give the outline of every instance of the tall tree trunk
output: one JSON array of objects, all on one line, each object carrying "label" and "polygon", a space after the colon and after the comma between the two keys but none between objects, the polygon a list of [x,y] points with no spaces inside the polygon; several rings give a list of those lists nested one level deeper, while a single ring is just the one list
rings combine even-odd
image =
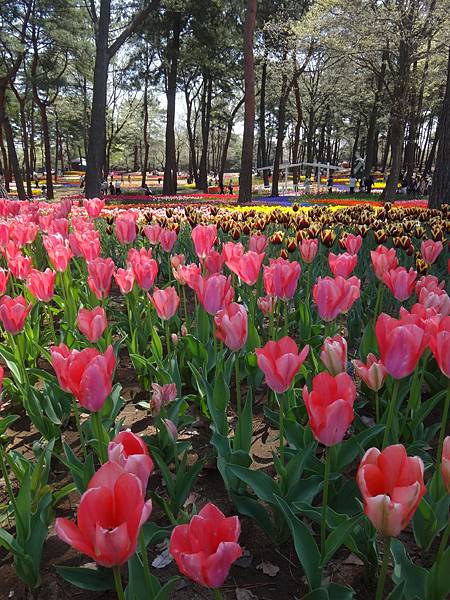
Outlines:
[{"label": "tall tree trunk", "polygon": [[432,169],[436,153],[436,150],[438,146],[439,138],[440,131],[438,127],[436,129],[431,147],[426,157],[424,168],[423,170],[423,174],[426,175],[430,174]]},{"label": "tall tree trunk", "polygon": [[54,198],[53,186],[52,169],[51,152],[50,135],[47,112],[47,105],[42,101],[39,105],[41,120],[42,133],[44,145],[44,155],[46,175],[46,195],[49,200]]},{"label": "tall tree trunk", "polygon": [[[267,167],[268,165],[266,134],[266,94],[267,72],[267,57],[265,56],[262,66],[259,111],[259,148],[258,154],[260,158],[260,162],[259,167]],[[269,170],[265,168],[262,172],[264,187],[268,187],[269,183]]]},{"label": "tall tree trunk", "polygon": [[257,0],[247,0],[246,14],[244,28],[244,73],[245,93],[244,126],[242,148],[239,195],[239,203],[251,201],[252,187],[253,154],[254,134],[255,108],[255,83],[254,60],[253,48],[257,6]]},{"label": "tall tree trunk", "polygon": [[108,51],[108,43],[111,11],[110,0],[101,0],[95,43],[96,47],[91,115],[88,141],[87,164],[85,183],[85,194],[87,198],[99,197],[105,153],[106,135],[106,111],[108,68],[110,59]]},{"label": "tall tree trunk", "polygon": [[[303,114],[300,91],[298,77],[295,77],[294,84],[294,89],[296,112],[296,118],[294,132],[294,137],[292,151],[292,162],[295,164],[300,162],[299,150],[300,144],[300,138],[301,126],[303,118]],[[293,179],[299,182],[300,172],[300,167],[293,167]]]},{"label": "tall tree trunk", "polygon": [[165,153],[165,162],[163,188],[163,193],[170,195],[176,194],[177,188],[177,160],[176,151],[175,128],[176,93],[180,44],[180,13],[173,13],[172,20],[172,37],[168,45],[168,49],[169,67],[167,77],[167,87],[166,91],[167,99],[166,126]]},{"label": "tall tree trunk", "polygon": [[208,169],[207,160],[209,139],[212,94],[212,78],[208,75],[205,74],[203,78],[203,89],[201,103],[201,119],[202,141],[202,149],[199,166],[199,181],[200,189],[207,193],[208,191]]},{"label": "tall tree trunk", "polygon": [[364,176],[369,176],[376,162],[375,143],[375,136],[377,129],[377,123],[380,100],[382,92],[386,69],[387,51],[383,51],[380,72],[377,78],[377,84],[374,99],[370,113],[367,132],[366,153]]},{"label": "tall tree trunk", "polygon": [[194,179],[196,188],[199,188],[199,179],[197,161],[196,147],[195,138],[195,134],[192,127],[192,107],[193,99],[190,99],[188,87],[185,87],[186,113],[186,122],[190,154],[190,171]]},{"label": "tall tree trunk", "polygon": [[31,173],[30,166],[30,159],[27,126],[25,108],[25,98],[21,98],[19,94],[15,93],[17,99],[19,104],[22,138],[23,150],[25,173],[26,188],[28,196],[31,198],[32,196]]},{"label": "tall tree trunk", "polygon": [[414,62],[411,85],[410,102],[408,122],[408,134],[405,148],[404,161],[404,168],[407,180],[410,182],[413,176],[415,168],[416,142],[417,135],[418,119],[417,108],[418,98],[416,81],[417,75],[417,61]]},{"label": "tall tree trunk", "polygon": [[351,175],[353,178],[354,174],[354,170],[356,157],[356,152],[358,145],[360,129],[361,120],[359,117],[357,121],[356,128],[354,142],[352,149],[351,162]]},{"label": "tall tree trunk", "polygon": [[281,93],[279,101],[278,116],[277,141],[275,150],[273,170],[271,196],[279,196],[279,187],[280,165],[282,157],[283,146],[285,134],[286,115],[287,93],[287,75],[283,73],[282,93]]},{"label": "tall tree trunk", "polygon": [[10,172],[9,168],[7,151],[4,142],[3,133],[3,129],[0,124],[0,151],[2,159],[1,158],[1,163],[3,171],[2,173],[4,177],[6,191],[9,192],[10,190]]},{"label": "tall tree trunk", "polygon": [[439,141],[435,167],[430,198],[430,207],[436,208],[444,203],[448,203],[450,196],[450,164],[449,160],[450,152],[450,50],[449,52],[446,88],[438,124],[436,135],[439,133]]},{"label": "tall tree trunk", "polygon": [[143,132],[144,150],[144,154],[142,162],[142,172],[141,185],[143,188],[146,184],[146,177],[148,165],[149,151],[148,126],[149,117],[148,108],[148,76],[147,71],[145,75],[144,86],[143,109]]},{"label": "tall tree trunk", "polygon": [[8,158],[7,162],[14,176],[18,197],[22,200],[26,199],[26,194],[23,181],[14,141],[14,137],[10,121],[6,114],[6,88],[7,80],[4,78],[4,85],[0,85],[0,128],[3,127],[4,135],[8,153]]},{"label": "tall tree trunk", "polygon": [[223,179],[226,165],[227,157],[229,146],[231,140],[234,121],[237,113],[241,107],[244,102],[244,96],[235,107],[233,110],[227,123],[227,127],[225,139],[223,145],[220,164],[219,169],[219,182],[223,184]]}]

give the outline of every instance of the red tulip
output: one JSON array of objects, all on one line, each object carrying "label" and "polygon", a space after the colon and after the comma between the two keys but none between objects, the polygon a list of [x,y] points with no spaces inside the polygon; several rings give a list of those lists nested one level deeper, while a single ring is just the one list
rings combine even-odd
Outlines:
[{"label": "red tulip", "polygon": [[395,249],[389,249],[382,245],[379,245],[376,250],[370,252],[372,264],[376,277],[381,280],[383,279],[383,274],[391,269],[395,269],[398,265],[398,261]]},{"label": "red tulip", "polygon": [[450,436],[448,436],[444,439],[443,448],[442,458],[441,465],[441,471],[444,483],[448,494],[450,494]]},{"label": "red tulip", "polygon": [[291,299],[295,293],[301,272],[301,265],[296,261],[289,261],[282,258],[270,259],[270,266],[264,266],[263,280],[266,293],[269,295],[274,296],[284,301]]},{"label": "red tulip", "polygon": [[130,251],[128,255],[128,263],[131,267],[136,281],[140,288],[147,291],[153,286],[158,273],[158,264],[151,256],[151,249],[147,252],[144,247],[139,251],[133,249],[133,252]]},{"label": "red tulip", "polygon": [[226,345],[230,350],[235,352],[241,349],[247,343],[248,329],[248,321],[247,310],[241,305],[233,302],[218,312],[214,318],[216,329],[216,337]]},{"label": "red tulip", "polygon": [[163,407],[167,405],[175,400],[177,396],[177,391],[175,383],[166,384],[162,386],[156,383],[152,383],[152,395],[150,405],[153,414],[158,415]]},{"label": "red tulip", "polygon": [[93,198],[91,199],[87,199],[83,200],[83,205],[91,219],[94,219],[100,216],[100,214],[105,205],[105,200],[98,198]]},{"label": "red tulip", "polygon": [[332,446],[341,442],[354,418],[353,406],[356,396],[356,388],[350,376],[346,373],[341,373],[334,377],[328,373],[323,372],[315,376],[312,382],[312,391],[309,392],[306,384],[303,389],[303,398],[308,413],[310,426],[315,438],[325,446]]},{"label": "red tulip", "polygon": [[134,284],[135,279],[134,274],[131,268],[125,269],[119,268],[114,274],[114,278],[119,288],[121,293],[124,295],[128,294],[132,291]]},{"label": "red tulip", "polygon": [[450,317],[448,316],[442,319],[434,334],[430,338],[429,345],[436,361],[443,374],[448,378],[450,378]]},{"label": "red tulip", "polygon": [[244,246],[240,243],[228,242],[223,245],[222,250],[222,254],[224,258],[225,263],[229,269],[233,272],[237,274],[237,266],[241,257],[244,253]]},{"label": "red tulip", "polygon": [[325,338],[320,357],[321,361],[332,375],[336,375],[339,373],[346,371],[347,363],[347,344],[346,339],[339,335],[335,335],[334,337],[329,337]]},{"label": "red tulip", "polygon": [[249,250],[258,254],[263,254],[268,246],[268,240],[266,236],[262,234],[257,235],[250,236],[249,245]]},{"label": "red tulip", "polygon": [[217,237],[217,230],[215,225],[197,225],[192,231],[191,235],[194,245],[197,256],[202,260],[210,253]]},{"label": "red tulip", "polygon": [[321,319],[328,322],[334,320],[339,314],[348,312],[354,303],[360,296],[360,287],[361,283],[358,277],[353,276],[348,279],[338,276],[336,278],[326,277],[318,277],[316,283],[313,287],[313,296],[318,308]]},{"label": "red tulip", "polygon": [[380,358],[388,373],[395,379],[400,379],[409,375],[413,372],[426,346],[427,342],[423,329],[415,324],[405,324],[398,320],[384,313],[378,317],[375,329],[378,345],[380,352]]},{"label": "red tulip", "polygon": [[112,376],[116,361],[112,346],[108,347],[104,354],[93,348],[87,348],[81,351],[74,350],[70,351],[65,344],[50,348],[51,356],[51,362],[56,374],[61,388],[65,391],[72,393],[83,407],[93,412],[101,410],[105,401],[112,389]]},{"label": "red tulip", "polygon": [[383,386],[385,379],[387,375],[387,371],[382,362],[378,360],[374,354],[370,353],[367,356],[367,364],[365,364],[359,360],[354,360],[353,362],[356,374],[364,381],[368,388],[376,392]]},{"label": "red tulip", "polygon": [[32,268],[27,279],[27,286],[32,295],[40,301],[48,302],[53,298],[54,292],[54,287],[56,276],[56,272],[48,268],[43,272]]},{"label": "red tulip", "polygon": [[412,307],[410,312],[403,307],[400,308],[400,321],[404,324],[414,324],[422,328],[425,334],[425,339],[427,345],[430,339],[436,334],[442,317],[439,314],[435,308],[425,308],[421,303],[417,303]]},{"label": "red tulip", "polygon": [[159,242],[162,229],[160,225],[156,223],[157,224],[153,224],[147,225],[144,229],[144,233],[149,241],[151,245],[157,245]]},{"label": "red tulip", "polygon": [[237,274],[240,279],[248,285],[252,286],[257,282],[264,257],[264,253],[258,254],[252,251],[250,251],[241,256],[237,264]]},{"label": "red tulip", "polygon": [[357,262],[357,255],[345,253],[337,255],[330,252],[328,256],[328,260],[330,268],[334,276],[341,276],[347,279],[351,274],[356,266]]},{"label": "red tulip", "polygon": [[114,462],[107,462],[99,470],[92,479],[86,492],[82,495],[77,513],[77,524],[64,518],[56,518],[55,531],[60,538],[77,550],[90,557],[102,566],[111,567],[124,564],[135,553],[140,529],[150,515],[152,508],[151,500],[144,502],[142,486],[137,476],[127,472]]},{"label": "red tulip", "polygon": [[264,315],[267,316],[273,313],[276,303],[276,298],[275,298],[271,296],[266,296],[258,298],[257,303],[258,306]]},{"label": "red tulip", "polygon": [[357,482],[363,497],[365,514],[382,536],[396,536],[408,525],[426,490],[423,479],[424,466],[420,457],[408,457],[404,445],[393,445],[387,447],[381,452],[376,448],[370,448],[365,454],[360,464],[357,475]]},{"label": "red tulip", "polygon": [[162,248],[165,252],[171,252],[174,245],[177,239],[177,234],[174,230],[168,229],[162,229],[159,240]]},{"label": "red tulip", "polygon": [[224,263],[224,259],[223,255],[215,250],[212,250],[205,258],[203,261],[203,264],[209,274],[214,274],[222,272],[223,265]]},{"label": "red tulip", "polygon": [[15,297],[11,297],[5,294],[0,300],[0,319],[2,322],[4,329],[10,334],[15,335],[20,332],[21,332],[24,326],[26,318],[32,307],[31,303],[27,303],[25,299],[22,295]]},{"label": "red tulip", "polygon": [[395,298],[401,302],[402,302],[410,297],[414,290],[415,283],[417,276],[417,272],[412,268],[408,271],[403,267],[399,267],[387,271],[382,275],[382,280],[389,289]]},{"label": "red tulip", "polygon": [[162,289],[155,287],[153,296],[149,296],[152,303],[155,308],[159,318],[163,320],[168,320],[172,318],[177,311],[179,305],[180,299],[174,287],[169,287]]},{"label": "red tulip", "polygon": [[32,265],[32,260],[30,257],[22,255],[23,254],[19,253],[14,256],[8,257],[8,266],[11,274],[16,278],[21,280],[25,280],[30,272]]},{"label": "red tulip", "polygon": [[77,325],[81,333],[92,343],[96,343],[102,336],[107,326],[107,320],[105,310],[101,307],[97,307],[92,310],[89,310],[85,308],[80,308],[77,319]]},{"label": "red tulip", "polygon": [[194,289],[200,302],[203,307],[209,314],[214,315],[220,310],[224,308],[233,301],[234,291],[231,285],[231,277],[227,277],[221,274],[216,274],[208,277],[203,277],[199,275],[192,281]]},{"label": "red tulip", "polygon": [[287,335],[278,341],[270,341],[262,348],[255,349],[258,366],[265,375],[266,384],[274,391],[278,393],[283,393],[289,389],[295,376],[309,353],[309,345],[305,346],[299,355],[298,348],[294,340]]},{"label": "red tulip", "polygon": [[140,481],[144,495],[147,487],[148,481],[154,467],[153,462],[149,454],[148,449],[142,438],[134,434],[129,429],[119,433],[108,445],[108,457],[109,461],[116,463],[123,468],[125,472],[134,474]]},{"label": "red tulip", "polygon": [[300,253],[302,258],[305,263],[310,264],[314,261],[318,251],[319,243],[318,239],[314,238],[312,239],[308,238],[302,240],[299,246]]},{"label": "red tulip", "polygon": [[437,259],[441,253],[443,249],[443,245],[442,241],[425,240],[421,242],[421,247],[420,251],[423,258],[427,264],[433,264]]},{"label": "red tulip", "polygon": [[344,240],[344,246],[348,253],[354,255],[358,253],[361,247],[362,243],[362,238],[360,234],[356,236],[352,234],[348,234]]},{"label": "red tulip", "polygon": [[101,300],[109,295],[111,281],[115,268],[113,260],[109,257],[105,259],[99,257],[87,264],[88,270],[88,285],[91,290],[99,300]]},{"label": "red tulip", "polygon": [[9,272],[6,271],[2,268],[0,268],[0,295],[1,297],[4,293],[5,294],[9,277]]},{"label": "red tulip", "polygon": [[242,554],[242,549],[238,542],[240,534],[240,519],[236,516],[226,518],[222,512],[213,504],[206,504],[198,514],[192,517],[190,523],[176,526],[172,532],[169,549],[170,553],[174,558],[181,573],[201,585],[210,588],[218,588],[222,586],[229,572],[230,567]]},{"label": "red tulip", "polygon": [[115,230],[116,236],[118,240],[121,244],[129,244],[133,242],[136,238],[137,234],[136,229],[136,225],[137,213],[126,212],[121,214],[116,218],[115,225]]}]

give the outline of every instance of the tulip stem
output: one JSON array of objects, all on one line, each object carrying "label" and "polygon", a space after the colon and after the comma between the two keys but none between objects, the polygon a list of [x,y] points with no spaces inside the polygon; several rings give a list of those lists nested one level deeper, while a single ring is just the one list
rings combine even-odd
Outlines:
[{"label": "tulip stem", "polygon": [[184,309],[185,321],[186,327],[189,333],[190,328],[189,317],[186,298],[185,285],[181,286],[182,290],[183,301]]},{"label": "tulip stem", "polygon": [[447,548],[448,542],[450,535],[450,519],[445,529],[442,536],[438,551],[436,558],[435,564],[438,564],[440,561],[446,548]]},{"label": "tulip stem", "polygon": [[396,379],[394,381],[392,394],[387,411],[388,412],[386,425],[384,435],[382,448],[384,449],[388,444],[391,431],[396,411],[397,400],[399,388],[400,380]]},{"label": "tulip stem", "polygon": [[167,319],[165,322],[165,333],[166,337],[167,355],[171,354],[170,353],[170,334],[169,323]]},{"label": "tulip stem", "polygon": [[289,333],[289,311],[288,302],[287,299],[284,303],[284,334],[287,336]]},{"label": "tulip stem", "polygon": [[391,537],[385,538],[383,559],[380,572],[379,574],[375,600],[382,600],[385,585],[385,581],[389,563],[390,551],[390,547]]},{"label": "tulip stem", "polygon": [[80,440],[80,447],[82,451],[85,461],[87,457],[87,452],[84,440],[84,438],[81,426],[80,415],[78,407],[77,401],[74,397],[72,402],[76,425]]},{"label": "tulip stem", "polygon": [[443,446],[444,439],[446,428],[448,421],[448,417],[450,402],[450,379],[447,388],[447,392],[443,410],[442,415],[438,445],[437,460],[438,458],[438,468],[440,467],[442,458]]},{"label": "tulip stem", "polygon": [[279,408],[279,455],[281,464],[284,466],[284,397],[283,393],[280,398],[277,393],[274,391],[275,398],[278,404]]},{"label": "tulip stem", "polygon": [[235,364],[235,369],[236,391],[236,397],[237,411],[238,419],[240,419],[241,413],[241,392],[240,375],[239,354],[236,355]]},{"label": "tulip stem", "polygon": [[223,600],[223,598],[222,594],[219,589],[215,588],[213,588],[214,598],[216,600]]},{"label": "tulip stem", "polygon": [[378,316],[382,303],[384,289],[384,285],[382,281],[379,281],[378,286],[376,301],[374,313],[373,324],[374,328],[375,327]]},{"label": "tulip stem", "polygon": [[16,501],[12,488],[5,462],[4,451],[4,447],[0,443],[0,466],[1,470],[5,483],[5,485],[9,499],[14,511],[14,516],[17,524],[21,527],[22,531],[26,531],[26,529],[22,519],[22,515],[18,509]]},{"label": "tulip stem", "polygon": [[114,579],[115,586],[118,600],[125,600],[124,592],[119,568],[117,567],[113,567],[113,571]]},{"label": "tulip stem", "polygon": [[331,463],[331,453],[330,449],[326,449],[325,452],[324,478],[323,493],[322,507],[321,526],[321,552],[322,560],[325,555],[326,531],[327,510],[328,502],[329,480],[330,471]]},{"label": "tulip stem", "polygon": [[144,576],[146,584],[147,591],[152,593],[152,598],[157,596],[157,590],[154,589],[154,585],[150,571],[146,544],[145,543],[145,538],[142,528],[139,535],[139,540],[140,550],[142,561],[144,569]]},{"label": "tulip stem", "polygon": [[375,391],[374,393],[375,403],[375,407],[376,423],[378,424],[380,420],[380,409],[379,396],[378,391]]},{"label": "tulip stem", "polygon": [[97,442],[97,452],[99,460],[103,465],[107,460],[106,451],[103,436],[103,426],[101,418],[99,412],[95,412],[91,414],[91,422],[94,436]]}]

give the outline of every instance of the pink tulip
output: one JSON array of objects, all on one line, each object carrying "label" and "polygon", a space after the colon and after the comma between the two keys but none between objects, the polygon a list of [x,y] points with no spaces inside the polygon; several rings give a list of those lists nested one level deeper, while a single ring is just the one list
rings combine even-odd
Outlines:
[{"label": "pink tulip", "polygon": [[301,265],[296,261],[291,262],[282,258],[277,259],[270,259],[270,266],[264,266],[263,280],[266,294],[276,297],[284,301],[288,301],[294,296],[298,283],[301,272]]},{"label": "pink tulip", "polygon": [[241,257],[244,253],[244,246],[240,243],[228,242],[223,245],[222,250],[222,254],[224,258],[225,263],[229,269],[233,272],[237,274],[237,266]]},{"label": "pink tulip", "polygon": [[176,313],[179,305],[180,299],[174,287],[169,287],[162,289],[155,287],[153,295],[149,297],[152,303],[155,308],[159,318],[163,320],[170,320]]},{"label": "pink tulip", "polygon": [[100,256],[100,233],[96,230],[88,230],[81,233],[74,234],[80,251],[87,262],[94,260]]},{"label": "pink tulip", "polygon": [[167,418],[165,418],[162,420],[166,428],[166,430],[169,436],[173,442],[176,442],[178,435],[177,427],[176,426],[173,421]]},{"label": "pink tulip", "polygon": [[354,303],[360,296],[360,287],[361,283],[358,277],[353,276],[348,279],[338,276],[334,279],[330,277],[318,277],[316,283],[313,287],[313,297],[318,307],[319,315],[323,320],[328,322],[334,320],[339,314],[348,312]]},{"label": "pink tulip", "polygon": [[152,508],[151,500],[144,502],[142,486],[137,476],[124,470],[116,463],[111,461],[104,464],[93,477],[86,492],[82,495],[77,513],[77,524],[65,518],[57,518],[55,524],[55,533],[64,541],[80,552],[90,557],[99,564],[108,568],[124,564],[135,553],[140,529],[150,515]]},{"label": "pink tulip", "polygon": [[249,242],[249,250],[258,254],[263,254],[268,246],[268,240],[266,236],[262,234],[251,235]]},{"label": "pink tulip", "polygon": [[221,274],[216,274],[208,277],[203,277],[199,275],[193,280],[194,289],[200,302],[203,307],[209,314],[214,315],[220,310],[224,308],[233,301],[234,291],[231,285],[231,277],[228,278]]},{"label": "pink tulip", "polygon": [[132,291],[134,284],[135,279],[134,274],[131,268],[126,269],[118,268],[114,274],[114,278],[120,290],[120,292],[124,295],[128,294]]},{"label": "pink tulip", "polygon": [[158,272],[158,264],[151,256],[151,249],[147,252],[143,247],[139,252],[133,249],[135,251],[128,254],[128,262],[133,272],[136,282],[141,289],[148,291],[153,285],[156,279]]},{"label": "pink tulip", "polygon": [[20,252],[16,255],[8,258],[8,265],[10,273],[16,278],[21,280],[25,280],[30,272],[32,268],[32,260],[30,257],[22,255]]},{"label": "pink tulip", "polygon": [[429,343],[431,350],[438,365],[443,374],[448,378],[450,378],[450,317],[447,316],[443,318],[433,336],[431,336]]},{"label": "pink tulip", "polygon": [[375,331],[379,349],[380,349],[380,358],[388,373],[395,379],[401,379],[411,374],[414,370],[426,346],[427,342],[423,329],[414,324],[402,324],[402,322],[384,313],[382,313],[377,320]]},{"label": "pink tulip", "polygon": [[160,225],[156,223],[155,224],[151,224],[146,226],[144,229],[144,233],[149,241],[151,245],[157,245],[159,242],[162,229]]},{"label": "pink tulip", "polygon": [[83,201],[83,205],[91,219],[94,219],[100,216],[101,212],[105,205],[105,200],[98,198],[93,198],[91,199],[86,199]]},{"label": "pink tulip", "polygon": [[38,226],[34,223],[30,221],[26,220],[20,221],[16,220],[11,222],[9,230],[10,236],[13,241],[16,242],[17,246],[21,248],[26,245],[33,243],[36,238],[38,231]]},{"label": "pink tulip", "polygon": [[185,264],[185,256],[182,254],[175,254],[170,257],[170,261],[172,268],[172,269],[176,269],[180,266]]},{"label": "pink tulip", "polygon": [[224,258],[222,254],[215,250],[212,250],[205,258],[203,261],[203,264],[209,274],[214,274],[221,273],[223,268],[224,262]]},{"label": "pink tulip", "polygon": [[32,305],[31,303],[27,303],[25,299],[22,295],[15,297],[11,297],[5,294],[0,300],[0,319],[5,330],[10,334],[15,335],[22,331],[27,316],[31,309]]},{"label": "pink tulip", "polygon": [[108,296],[110,291],[111,281],[115,268],[113,260],[109,257],[105,259],[98,257],[100,258],[95,259],[87,264],[88,270],[88,285],[91,290],[99,300],[101,300]]},{"label": "pink tulip", "polygon": [[0,295],[1,297],[4,293],[5,294],[9,277],[9,272],[6,271],[2,268],[0,268]]},{"label": "pink tulip", "polygon": [[65,240],[68,236],[69,224],[68,218],[54,218],[51,223],[49,229],[49,234],[60,234]]},{"label": "pink tulip", "polygon": [[154,467],[153,462],[149,454],[148,449],[142,438],[134,434],[129,429],[118,433],[108,446],[108,457],[109,461],[116,463],[126,472],[134,475],[141,481],[142,490],[144,494],[147,487],[148,481]]},{"label": "pink tulip", "polygon": [[241,256],[237,264],[237,274],[240,279],[248,285],[252,286],[257,282],[261,268],[262,263],[264,259],[264,253],[258,254],[252,251],[250,251]]},{"label": "pink tulip", "polygon": [[255,349],[258,366],[265,375],[266,384],[274,391],[278,393],[283,393],[289,389],[296,374],[307,357],[309,352],[309,347],[307,344],[299,354],[297,345],[293,339],[286,335],[278,341],[270,341],[262,348]]},{"label": "pink tulip", "polygon": [[420,250],[422,257],[427,264],[433,264],[437,259],[441,253],[443,249],[443,244],[441,241],[425,240],[421,244],[421,248]]},{"label": "pink tulip", "polygon": [[416,294],[419,298],[423,289],[425,289],[426,293],[431,292],[435,292],[440,293],[444,289],[445,285],[445,281],[440,282],[436,276],[432,275],[427,275],[422,277],[416,282],[415,289]]},{"label": "pink tulip", "polygon": [[348,253],[354,255],[358,253],[361,247],[362,243],[362,238],[360,234],[356,236],[352,234],[348,234],[344,240],[344,245]]},{"label": "pink tulip", "polygon": [[96,343],[102,336],[108,324],[105,311],[102,307],[97,307],[92,310],[89,310],[85,308],[80,308],[77,319],[77,325],[81,333],[92,343]]},{"label": "pink tulip", "polygon": [[436,333],[442,318],[435,308],[425,308],[421,303],[416,303],[412,307],[410,312],[403,307],[400,308],[400,320],[402,324],[414,324],[420,327],[424,331],[426,344],[428,345],[430,340]]},{"label": "pink tulip", "polygon": [[54,292],[54,287],[56,276],[56,272],[48,268],[43,272],[32,268],[27,279],[27,286],[32,295],[40,301],[48,302],[53,298]]},{"label": "pink tulip", "polygon": [[341,442],[354,418],[353,406],[356,396],[356,388],[350,376],[346,373],[341,373],[333,377],[328,373],[322,372],[314,377],[312,383],[312,391],[309,392],[306,384],[303,389],[303,399],[308,413],[310,426],[315,438],[324,445],[329,447]]},{"label": "pink tulip", "polygon": [[308,238],[301,241],[299,248],[302,259],[305,263],[310,264],[314,261],[318,251],[319,243],[318,239],[315,238],[311,239]]},{"label": "pink tulip", "polygon": [[112,346],[108,347],[104,354],[93,348],[87,348],[81,351],[74,350],[70,351],[64,343],[51,348],[51,362],[57,376],[60,386],[64,391],[71,392],[79,402],[81,406],[93,412],[100,411],[112,389],[112,376],[116,361]]},{"label": "pink tulip", "polygon": [[417,276],[417,272],[412,268],[408,271],[403,267],[398,267],[385,272],[382,277],[382,280],[389,289],[395,298],[401,302],[402,302],[410,297],[414,290],[415,283]]},{"label": "pink tulip", "polygon": [[166,229],[162,229],[159,240],[162,248],[165,252],[171,252],[174,245],[177,239],[177,234],[174,230]]},{"label": "pink tulip", "polygon": [[367,356],[367,365],[358,359],[353,361],[355,372],[364,382],[368,388],[376,392],[380,390],[383,385],[387,375],[387,371],[382,362],[378,360],[374,354],[370,353]]},{"label": "pink tulip", "polygon": [[59,272],[64,272],[67,270],[70,260],[72,257],[72,253],[70,249],[70,245],[68,240],[64,240],[59,234],[50,235],[45,237],[43,241],[45,247],[50,261],[55,270]]},{"label": "pink tulip", "polygon": [[243,305],[232,302],[223,309],[218,311],[214,318],[216,329],[216,337],[226,345],[230,350],[235,352],[241,349],[247,343],[248,329],[248,320],[247,311]]},{"label": "pink tulip", "polygon": [[424,287],[420,292],[419,299],[419,303],[423,305],[426,308],[434,308],[438,314],[442,317],[450,315],[450,298],[445,291],[438,288],[433,291],[428,291]]},{"label": "pink tulip", "polygon": [[330,268],[334,276],[341,276],[345,278],[349,277],[355,268],[357,264],[357,255],[345,253],[337,255],[330,252],[328,256],[328,260]]},{"label": "pink tulip", "polygon": [[382,245],[379,245],[376,250],[370,252],[372,264],[376,276],[379,280],[383,280],[384,273],[396,268],[398,265],[398,261],[395,249],[389,249]]},{"label": "pink tulip", "polygon": [[226,518],[222,512],[213,504],[206,504],[198,514],[192,517],[190,523],[176,526],[172,532],[169,549],[170,553],[174,558],[181,573],[201,585],[208,588],[218,588],[222,586],[227,576],[231,566],[242,554],[242,549],[238,542],[240,534],[240,523],[237,516]]},{"label": "pink tulip", "polygon": [[408,457],[404,446],[400,445],[387,446],[381,453],[377,448],[370,448],[365,454],[360,464],[357,474],[357,482],[364,500],[364,512],[381,535],[397,537],[408,524],[413,516],[426,490],[423,479],[424,468],[422,460],[418,457]]},{"label": "pink tulip", "polygon": [[136,228],[136,217],[135,213],[123,213],[116,218],[115,225],[115,231],[117,239],[120,243],[125,245],[130,244],[135,240],[137,235]]},{"label": "pink tulip", "polygon": [[217,236],[217,230],[215,225],[197,225],[192,231],[191,235],[194,245],[197,256],[202,260],[210,253],[216,240]]},{"label": "pink tulip", "polygon": [[266,296],[258,298],[257,303],[258,306],[265,316],[267,316],[273,313],[276,303],[276,298],[275,298],[271,296]]},{"label": "pink tulip", "polygon": [[164,407],[175,400],[177,396],[177,391],[175,383],[166,384],[162,386],[156,383],[152,383],[152,395],[150,405],[153,414],[157,416],[160,412],[162,407]]},{"label": "pink tulip", "polygon": [[201,276],[201,270],[199,266],[194,263],[187,265],[179,265],[177,269],[173,269],[173,274],[175,279],[182,285],[187,285],[194,290],[196,279]]},{"label": "pink tulip", "polygon": [[321,360],[324,365],[333,376],[346,371],[347,363],[347,344],[346,339],[339,335],[335,335],[334,337],[329,337],[325,338],[320,357]]}]

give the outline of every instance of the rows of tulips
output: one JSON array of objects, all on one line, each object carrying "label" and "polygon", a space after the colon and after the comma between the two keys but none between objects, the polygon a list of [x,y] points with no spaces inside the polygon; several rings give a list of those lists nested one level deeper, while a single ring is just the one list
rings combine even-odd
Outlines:
[{"label": "rows of tulips", "polygon": [[[448,272],[448,212],[420,208],[354,207],[337,211],[325,208],[262,211],[188,207],[147,210],[105,210],[104,200],[64,201],[56,205],[0,200],[0,302],[3,414],[0,424],[0,465],[8,499],[3,509],[0,543],[12,554],[18,576],[32,589],[41,586],[40,564],[44,542],[52,526],[62,540],[97,563],[97,568],[57,566],[58,575],[76,586],[93,590],[115,589],[119,600],[163,599],[173,597],[176,577],[161,585],[148,560],[161,540],[169,540],[169,551],[180,572],[218,597],[231,567],[244,551],[239,543],[241,518],[253,519],[276,545],[292,541],[305,577],[308,600],[353,598],[354,590],[327,578],[327,565],[344,546],[362,561],[375,598],[439,600],[450,594],[449,562],[450,437],[446,437],[450,398],[450,298],[445,289]],[[200,419],[209,423],[211,449],[228,495],[240,516],[226,516],[211,502],[199,510],[187,502],[203,466],[203,460],[192,461],[192,442],[183,433]],[[129,359],[144,398],[137,407],[152,417],[152,427],[141,437],[124,428],[122,387],[115,379],[118,364]],[[278,438],[271,471],[252,469],[253,413],[258,409]],[[32,459],[9,447],[9,431],[23,410],[41,437]],[[54,516],[65,497],[80,494],[75,520]],[[425,557],[418,565],[411,560],[401,539],[406,529]],[[68,471],[72,482],[62,487],[52,479],[51,465],[57,462]],[[152,503],[159,508],[163,526],[152,520]],[[71,427],[76,433],[76,444],[69,445],[64,434]],[[155,474],[164,481],[164,493],[154,485]]]}]

